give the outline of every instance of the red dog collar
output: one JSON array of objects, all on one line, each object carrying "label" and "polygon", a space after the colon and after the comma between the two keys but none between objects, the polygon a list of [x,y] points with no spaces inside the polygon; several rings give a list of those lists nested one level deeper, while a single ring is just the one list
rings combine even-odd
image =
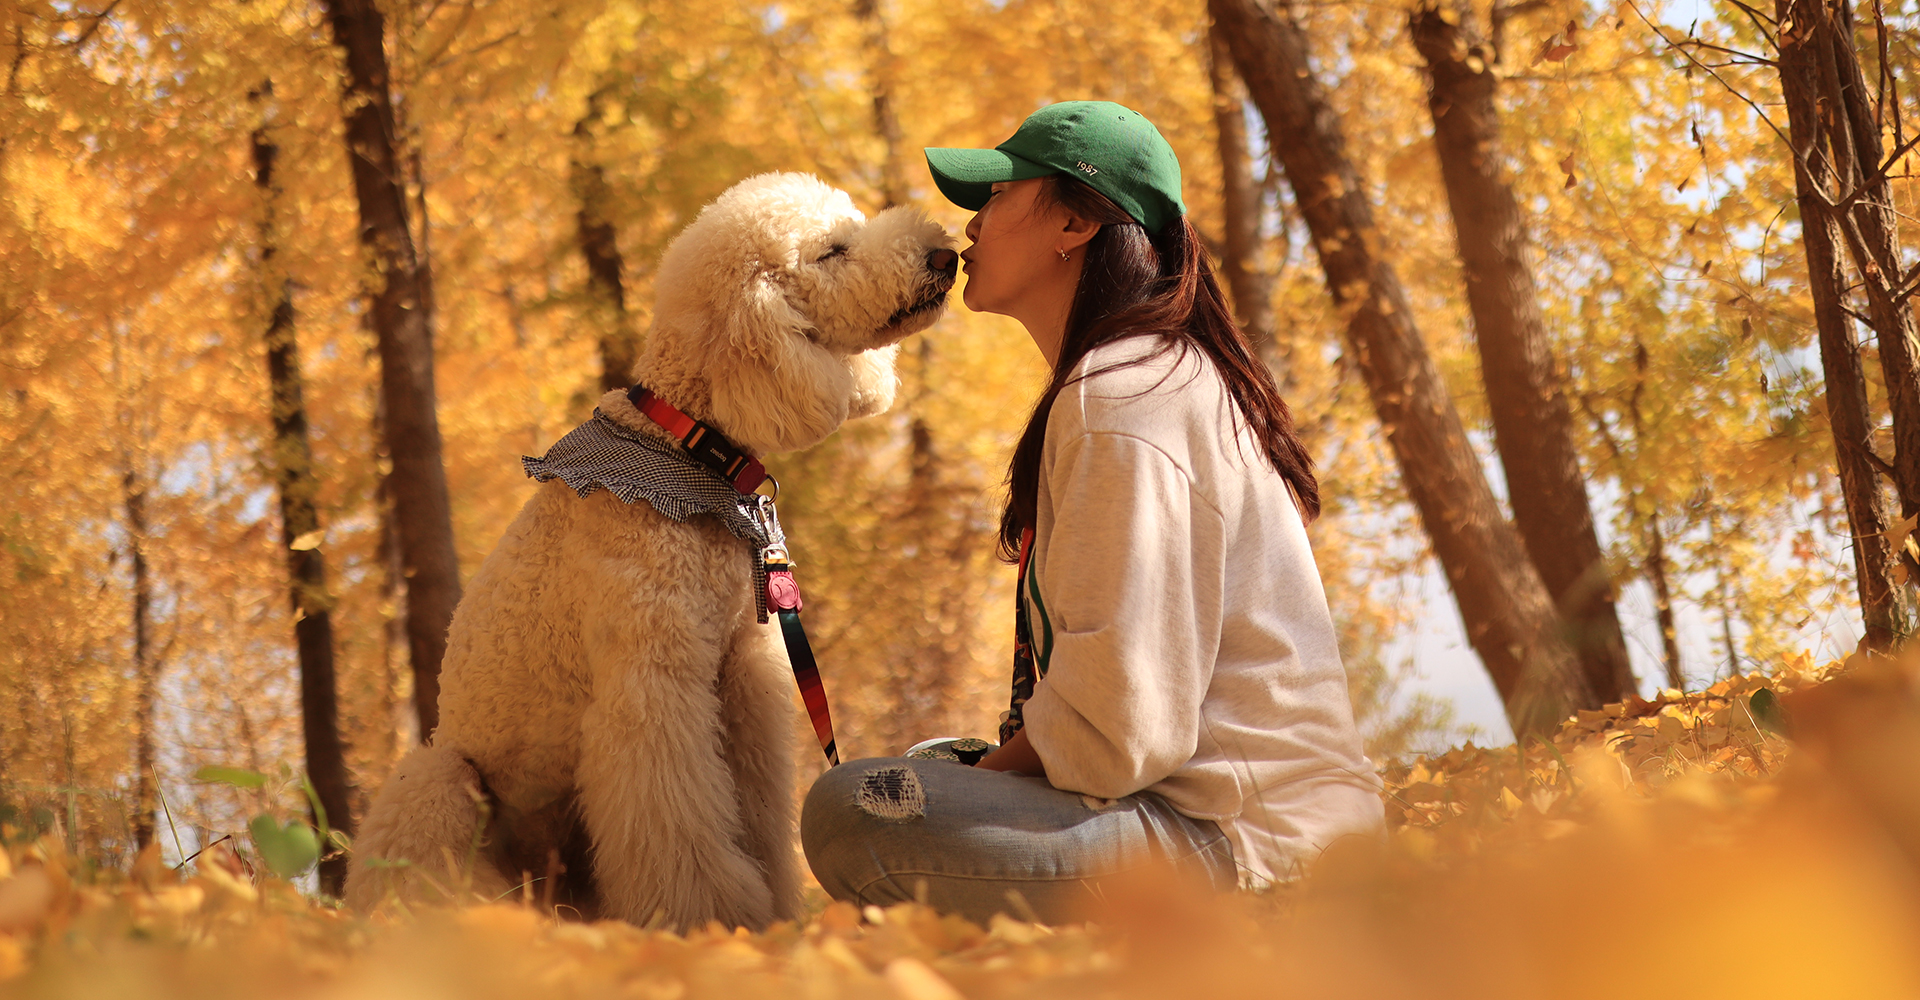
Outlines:
[{"label": "red dog collar", "polygon": [[639,384],[629,389],[627,395],[637,409],[676,438],[695,460],[717,473],[743,495],[752,493],[771,479],[761,463],[710,425],[694,419]]}]

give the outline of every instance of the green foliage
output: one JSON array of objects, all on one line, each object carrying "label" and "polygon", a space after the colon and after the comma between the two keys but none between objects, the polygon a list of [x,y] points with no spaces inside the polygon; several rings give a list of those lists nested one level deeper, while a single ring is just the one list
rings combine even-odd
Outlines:
[{"label": "green foliage", "polygon": [[303,821],[291,819],[281,823],[265,813],[254,817],[248,826],[255,848],[274,874],[284,879],[290,879],[305,873],[320,860],[321,842],[314,829]]},{"label": "green foliage", "polygon": [[1779,699],[1770,688],[1761,688],[1753,693],[1749,699],[1748,707],[1755,721],[1761,728],[1778,735],[1788,735],[1785,711]]},{"label": "green foliage", "polygon": [[226,784],[243,790],[254,791],[263,788],[268,780],[267,775],[258,772],[242,769],[209,765],[200,768],[193,774],[196,781]]}]

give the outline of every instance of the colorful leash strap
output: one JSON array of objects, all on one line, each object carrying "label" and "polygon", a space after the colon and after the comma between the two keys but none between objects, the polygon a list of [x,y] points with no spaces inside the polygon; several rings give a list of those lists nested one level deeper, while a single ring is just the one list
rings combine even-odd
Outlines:
[{"label": "colorful leash strap", "polygon": [[1003,746],[1024,727],[1023,706],[1032,697],[1037,676],[1044,676],[1044,662],[1036,670],[1031,629],[1026,600],[1029,577],[1029,565],[1034,535],[1032,527],[1022,531],[1016,588],[1015,640],[1009,709],[1002,718],[999,730],[999,741]]},{"label": "colorful leash strap", "polygon": [[[802,626],[799,612],[803,604],[787,552],[783,546],[776,544],[768,547],[763,556],[767,579],[767,605],[777,613],[796,684],[817,737],[830,766],[837,766],[840,762],[826,695],[816,660]],[[771,512],[772,502],[767,500],[765,507]]]},{"label": "colorful leash strap", "polygon": [[765,572],[765,605],[777,614],[797,687],[830,767],[840,764],[823,681],[800,619],[801,598],[774,505],[774,496],[758,493],[759,487],[770,483],[776,496],[779,484],[765,470],[761,462],[710,425],[692,418],[644,387],[636,384],[626,394],[636,408],[679,440],[689,456],[728,482],[740,495],[758,500],[756,512],[769,542],[757,558]]}]

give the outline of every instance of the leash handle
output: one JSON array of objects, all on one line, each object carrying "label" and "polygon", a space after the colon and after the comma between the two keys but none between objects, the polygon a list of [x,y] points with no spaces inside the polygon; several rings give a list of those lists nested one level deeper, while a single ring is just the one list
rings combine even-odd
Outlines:
[{"label": "leash handle", "polygon": [[768,547],[763,557],[767,579],[767,604],[777,614],[795,680],[811,723],[830,766],[836,766],[840,763],[828,704],[816,660],[804,631],[799,612],[803,603],[786,550],[778,545]]}]

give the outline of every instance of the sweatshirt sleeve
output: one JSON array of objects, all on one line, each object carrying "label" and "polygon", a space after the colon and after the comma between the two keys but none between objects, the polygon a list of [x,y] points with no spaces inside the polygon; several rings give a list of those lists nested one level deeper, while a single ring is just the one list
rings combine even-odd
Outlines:
[{"label": "sweatshirt sleeve", "polygon": [[[1118,433],[1092,431],[1061,446],[1047,474],[1053,514],[1045,548],[1032,573],[1053,635],[1046,672],[1023,711],[1027,734],[1055,787],[1109,799],[1130,795],[1165,778],[1194,757],[1200,736],[1201,710],[1220,642],[1224,525],[1218,512],[1194,492],[1187,474],[1165,453],[1144,439]],[[1047,627],[1035,622],[1037,640]]]}]

